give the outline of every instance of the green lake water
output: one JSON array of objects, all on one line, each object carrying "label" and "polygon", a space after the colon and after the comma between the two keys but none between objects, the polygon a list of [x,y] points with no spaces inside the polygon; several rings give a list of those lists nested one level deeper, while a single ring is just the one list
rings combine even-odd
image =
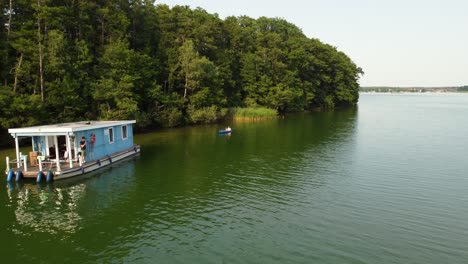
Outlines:
[{"label": "green lake water", "polygon": [[[361,94],[358,108],[293,115],[286,118],[253,123],[229,123],[234,130],[231,136],[216,134],[226,124],[163,130],[136,136],[136,142],[142,146],[141,155],[84,178],[57,182],[47,185],[38,185],[30,181],[0,185],[0,250],[3,263],[367,263],[468,263],[468,94]],[[1,162],[11,150],[0,153]]]}]

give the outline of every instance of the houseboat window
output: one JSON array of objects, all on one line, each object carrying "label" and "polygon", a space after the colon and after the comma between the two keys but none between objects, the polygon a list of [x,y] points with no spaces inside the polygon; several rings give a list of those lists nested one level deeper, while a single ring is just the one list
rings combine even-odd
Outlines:
[{"label": "houseboat window", "polygon": [[113,128],[109,128],[108,131],[109,131],[108,133],[109,139],[109,143],[113,143],[114,141],[114,139]]},{"label": "houseboat window", "polygon": [[126,139],[128,138],[127,129],[127,125],[123,125],[125,126],[122,126],[122,139]]}]

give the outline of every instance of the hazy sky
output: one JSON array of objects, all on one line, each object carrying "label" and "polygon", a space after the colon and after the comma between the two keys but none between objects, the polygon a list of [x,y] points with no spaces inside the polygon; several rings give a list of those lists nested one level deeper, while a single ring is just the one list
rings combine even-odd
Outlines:
[{"label": "hazy sky", "polygon": [[366,72],[359,82],[363,86],[455,86],[468,85],[468,0],[307,0],[287,0],[283,1],[269,0],[156,0],[156,4],[161,3],[171,5],[188,5],[193,8],[200,7],[211,13],[216,13],[222,18],[232,15],[236,16],[245,15],[254,18],[262,16],[283,18],[299,27],[309,38],[317,38],[345,53]]}]

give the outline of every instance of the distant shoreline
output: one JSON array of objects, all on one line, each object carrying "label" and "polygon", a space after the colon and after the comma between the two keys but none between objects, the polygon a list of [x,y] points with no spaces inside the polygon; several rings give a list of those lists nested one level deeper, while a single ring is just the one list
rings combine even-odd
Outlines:
[{"label": "distant shoreline", "polygon": [[358,92],[379,93],[456,93],[456,92],[460,93],[464,93],[468,92],[468,86],[452,87],[387,87],[384,86],[380,87],[360,87]]},{"label": "distant shoreline", "polygon": [[407,94],[416,94],[421,95],[428,94],[426,95],[443,94],[456,94],[467,95],[468,93],[468,92],[464,91],[445,92],[403,92],[383,92],[365,91],[359,91],[359,94],[386,94],[390,95]]}]

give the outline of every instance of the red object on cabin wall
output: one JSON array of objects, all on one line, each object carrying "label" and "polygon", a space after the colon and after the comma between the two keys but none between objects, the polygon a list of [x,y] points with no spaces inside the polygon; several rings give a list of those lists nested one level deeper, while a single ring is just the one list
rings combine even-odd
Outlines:
[{"label": "red object on cabin wall", "polygon": [[96,135],[95,134],[91,134],[91,143],[93,143],[94,144],[96,140]]}]

